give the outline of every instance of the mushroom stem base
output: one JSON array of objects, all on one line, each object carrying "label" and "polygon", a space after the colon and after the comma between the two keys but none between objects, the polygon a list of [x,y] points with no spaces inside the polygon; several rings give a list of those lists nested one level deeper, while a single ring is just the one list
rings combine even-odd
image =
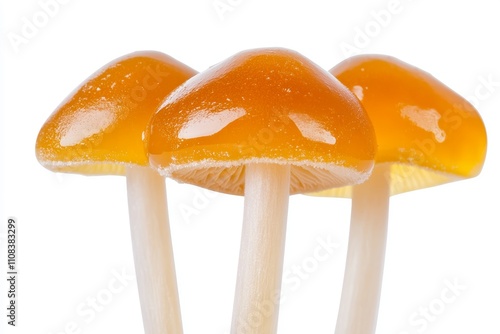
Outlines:
[{"label": "mushroom stem base", "polygon": [[290,183],[290,166],[274,164],[248,164],[245,168],[245,198],[241,245],[231,331],[232,334],[276,334],[279,309],[286,229]]},{"label": "mushroom stem base", "polygon": [[127,188],[130,223],[135,266],[145,334],[179,334],[183,333],[176,278],[167,207],[165,180],[155,171],[148,167],[133,166],[135,167],[127,167]]},{"label": "mushroom stem base", "polygon": [[389,186],[390,182],[388,172],[390,167],[386,165],[376,165],[370,179],[364,183],[353,187],[353,192],[349,240],[343,287],[335,334],[375,334],[382,281],[387,233],[389,200],[390,192]]}]

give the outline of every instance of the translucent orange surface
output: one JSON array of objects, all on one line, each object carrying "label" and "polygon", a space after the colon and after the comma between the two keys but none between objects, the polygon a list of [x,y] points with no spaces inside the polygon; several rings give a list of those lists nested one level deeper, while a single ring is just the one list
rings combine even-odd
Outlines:
[{"label": "translucent orange surface", "polygon": [[391,163],[391,193],[393,194],[475,176],[480,172],[485,158],[486,150],[486,134],[484,125],[477,111],[471,104],[428,73],[392,57],[379,55],[361,55],[347,59],[329,71],[358,96],[370,117],[376,132],[378,147],[376,158],[377,163]]},{"label": "translucent orange surface", "polygon": [[366,179],[373,165],[375,142],[373,129],[361,105],[354,95],[331,75],[300,54],[284,49],[260,49],[241,52],[192,78],[169,96],[150,123],[148,145],[151,164],[159,168],[165,175],[214,190],[235,194],[242,194],[244,187],[244,164],[253,162],[288,163],[293,164],[291,173],[292,193],[317,190],[335,186],[358,183]]},{"label": "translucent orange surface", "polygon": [[143,133],[150,118],[165,97],[174,89],[197,72],[163,53],[144,51],[130,54],[113,61],[106,65],[89,78],[68,97],[49,118],[41,129],[36,142],[36,155],[41,164],[50,170],[62,172],[72,172],[86,174],[124,174],[124,166],[128,164],[149,165],[148,159],[143,140]]}]

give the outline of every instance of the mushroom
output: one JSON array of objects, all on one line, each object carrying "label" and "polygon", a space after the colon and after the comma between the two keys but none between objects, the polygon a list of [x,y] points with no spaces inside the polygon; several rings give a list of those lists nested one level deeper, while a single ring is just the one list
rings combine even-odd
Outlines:
[{"label": "mushroom", "polygon": [[145,333],[182,333],[182,326],[167,208],[164,178],[150,167],[143,140],[144,131],[151,116],[164,98],[175,88],[197,72],[163,53],[143,51],[126,55],[107,64],[89,78],[60,105],[41,128],[36,143],[36,155],[39,162],[50,171],[90,175],[125,175],[126,179],[133,250]]},{"label": "mushroom", "polygon": [[483,122],[475,108],[463,98],[428,73],[392,57],[380,55],[362,55],[349,58],[330,70],[342,83],[355,93],[365,108],[375,128],[378,146],[374,170],[367,182],[355,186],[329,190],[319,194],[329,196],[352,197],[351,222],[347,259],[340,307],[336,328],[338,334],[352,333],[367,334],[375,332],[382,279],[388,219],[389,197],[396,194],[472,177],[480,174],[486,153],[486,134]]},{"label": "mushroom", "polygon": [[157,167],[160,173],[177,180],[224,193],[245,196],[241,245],[231,333],[276,333],[277,327],[289,195],[363,182],[372,170],[375,151],[375,141],[372,126],[360,103],[352,93],[330,74],[300,54],[286,49],[272,48],[243,51],[195,76],[182,85],[167,98],[151,120],[147,141],[151,165]]}]

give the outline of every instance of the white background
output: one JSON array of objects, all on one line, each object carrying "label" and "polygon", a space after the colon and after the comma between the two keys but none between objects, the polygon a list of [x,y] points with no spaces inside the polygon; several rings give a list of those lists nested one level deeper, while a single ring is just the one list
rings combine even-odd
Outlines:
[{"label": "white background", "polygon": [[[7,333],[54,334],[87,333],[143,333],[131,251],[124,178],[57,175],[42,168],[34,157],[35,138],[44,121],[73,88],[108,61],[133,51],[150,49],[162,51],[200,71],[239,51],[255,47],[278,46],[295,49],[328,70],[347,56],[340,46],[355,45],[361,53],[390,54],[430,72],[453,89],[473,100],[485,122],[489,138],[488,156],[482,174],[474,179],[395,196],[391,202],[386,266],[379,319],[378,333],[392,334],[437,333],[499,333],[500,296],[498,187],[500,183],[500,45],[500,21],[495,0],[458,1],[402,0],[393,5],[390,0],[364,1],[299,1],[221,0],[228,11],[218,14],[213,0],[173,1],[130,1],[62,0],[44,23],[43,4],[50,0],[1,1],[1,82],[2,166],[1,267],[5,269],[5,227],[8,216],[16,217],[19,227],[18,327],[7,329]],[[185,333],[228,334],[231,316],[242,216],[242,198],[202,192],[198,188],[167,181],[172,231]],[[340,295],[347,244],[350,204],[346,199],[312,198],[298,195],[291,197],[283,289],[286,297],[280,312],[279,333],[333,333]],[[326,260],[313,262],[314,249],[327,239],[340,245]],[[439,301],[448,281],[462,286],[451,303]],[[1,323],[5,326],[6,285],[1,275]],[[122,271],[125,277],[117,292],[110,292],[108,284]],[[35,20],[40,27],[30,35],[22,37],[25,22]],[[394,12],[378,24],[375,14],[390,7]],[[103,309],[93,315],[87,302],[94,297]],[[300,278],[289,271],[294,265],[310,272]],[[15,34],[26,39],[16,47],[10,40]],[[419,313],[431,306],[431,317],[425,320]],[[197,211],[188,218],[180,212],[188,207]],[[367,29],[371,36],[362,41],[359,31]],[[418,326],[409,319],[420,319]]]}]

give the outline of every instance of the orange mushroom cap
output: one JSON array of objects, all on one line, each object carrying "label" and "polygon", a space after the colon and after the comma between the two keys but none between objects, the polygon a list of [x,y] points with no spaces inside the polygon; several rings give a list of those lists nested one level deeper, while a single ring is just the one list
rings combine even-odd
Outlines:
[{"label": "orange mushroom cap", "polygon": [[132,164],[147,166],[149,163],[143,140],[144,131],[150,118],[162,101],[170,92],[197,72],[163,53],[147,51],[128,54],[109,63],[96,72],[63,101],[42,127],[39,133],[36,144],[36,157],[42,165],[51,171],[90,174],[125,174],[125,165]]},{"label": "orange mushroom cap", "polygon": [[148,148],[151,165],[157,167],[161,173],[175,179],[225,193],[242,195],[244,190],[244,165],[248,163],[264,163],[291,164],[291,194],[363,182],[371,172],[375,150],[375,142],[373,128],[362,106],[353,94],[330,74],[297,52],[275,48],[243,51],[197,75],[181,86],[167,98],[152,119],[148,131]]},{"label": "orange mushroom cap", "polygon": [[[386,163],[390,164],[391,194],[395,194],[445,183],[478,175],[482,168],[485,159],[487,142],[485,127],[477,110],[467,101],[428,73],[392,57],[381,55],[361,55],[349,58],[330,70],[342,83],[355,93],[365,108],[374,126],[377,138],[378,148],[376,155],[376,164]],[[350,196],[350,188],[336,189],[323,193],[338,196]]]}]

